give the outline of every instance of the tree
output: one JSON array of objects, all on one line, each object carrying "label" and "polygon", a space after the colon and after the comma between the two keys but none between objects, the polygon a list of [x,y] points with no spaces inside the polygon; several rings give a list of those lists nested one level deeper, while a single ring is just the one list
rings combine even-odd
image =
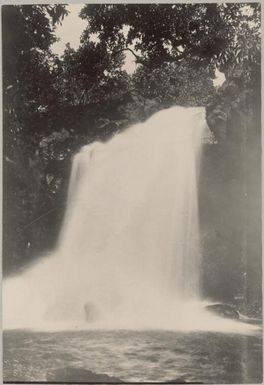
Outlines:
[{"label": "tree", "polygon": [[38,156],[38,145],[40,133],[46,126],[42,118],[44,112],[53,107],[56,97],[56,93],[53,86],[54,78],[54,68],[56,60],[50,50],[50,46],[56,39],[54,32],[56,24],[60,22],[67,13],[65,6],[61,5],[4,5],[2,10],[3,58],[3,115],[4,119],[3,132],[4,146],[3,150],[4,160],[3,168],[4,188],[3,200],[4,234],[4,254],[10,258],[4,258],[4,271],[23,259],[28,250],[27,245],[30,245],[29,236],[26,227],[33,217],[40,196],[42,172],[44,166],[42,161]]},{"label": "tree", "polygon": [[[96,34],[99,40],[106,42],[108,49],[114,55],[129,49],[134,55],[137,63],[143,64],[151,68],[156,67],[165,62],[180,62],[185,59],[196,65],[207,65],[212,62],[216,65],[226,70],[227,65],[230,64],[229,57],[233,65],[234,59],[229,54],[233,55],[243,61],[247,57],[241,52],[246,50],[242,46],[242,39],[250,39],[249,45],[259,34],[260,12],[260,3],[251,3],[247,5],[241,4],[116,4],[98,4],[86,5],[81,12],[81,17],[88,20],[88,26],[83,35],[83,40],[87,40],[92,34]],[[255,56],[254,48],[250,47],[250,52]],[[247,35],[243,34],[247,29]],[[244,11],[248,7],[248,12]]]},{"label": "tree", "polygon": [[[21,6],[15,5],[7,5],[2,7],[3,49],[3,101],[5,126],[4,135],[9,136],[9,140],[4,141],[8,146],[10,151],[13,145],[18,146],[14,141],[16,136],[25,136],[25,131],[30,131],[35,124],[34,117],[46,109],[54,106],[56,99],[56,92],[53,85],[54,81],[56,63],[56,59],[50,50],[51,44],[57,40],[54,33],[56,24],[61,22],[67,12],[64,5],[34,5],[36,6],[26,5]],[[10,123],[16,121],[16,125]]]},{"label": "tree", "polygon": [[205,105],[210,101],[215,92],[211,78],[210,68],[203,68],[195,69],[185,61],[180,63],[164,63],[158,67],[151,70],[143,66],[139,66],[132,78],[132,82],[136,92],[140,94],[143,99],[156,99],[159,103],[159,105],[164,107],[172,105],[194,106],[196,105],[200,106]]},{"label": "tree", "polygon": [[95,43],[90,41],[86,41],[76,50],[72,49],[68,44],[66,48],[61,63],[57,86],[60,91],[62,103],[66,105],[84,105],[102,103],[118,95],[128,91],[129,83],[129,77],[126,72],[121,70],[122,59],[119,55],[113,59],[109,54],[106,46],[104,42]]},{"label": "tree", "polygon": [[21,108],[21,97],[24,103],[23,109],[27,108],[32,108],[32,102],[35,108],[44,103],[49,102],[49,85],[53,83],[50,74],[54,58],[51,53],[50,47],[56,40],[54,32],[56,24],[60,23],[67,13],[64,5],[34,5],[36,6],[26,5],[20,6],[16,5],[7,5],[2,7],[3,33],[3,77],[4,105],[7,109],[9,105],[18,115]]},{"label": "tree", "polygon": [[222,17],[226,24],[230,24],[232,22],[233,29],[232,36],[227,47],[219,56],[219,67],[226,75],[227,79],[240,77],[242,82],[247,86],[258,90],[260,81],[261,51],[261,33],[260,24],[261,20],[260,9],[260,3],[251,3],[247,4],[230,4],[223,6],[222,13]]}]

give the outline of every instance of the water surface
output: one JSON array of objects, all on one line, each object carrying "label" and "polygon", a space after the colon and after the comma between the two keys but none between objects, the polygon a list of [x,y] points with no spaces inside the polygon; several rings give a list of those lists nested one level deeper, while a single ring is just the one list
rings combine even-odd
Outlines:
[{"label": "water surface", "polygon": [[183,381],[194,381],[208,383],[262,383],[262,343],[261,332],[251,335],[229,334],[209,332],[195,332],[189,333],[169,331],[82,331],[60,332],[44,332],[16,331],[4,331],[3,339],[4,355],[4,381],[45,381],[50,378],[60,382],[72,380],[71,370],[79,369],[83,380],[83,369],[90,370],[96,373],[102,373],[119,378],[123,381],[134,381],[138,382],[149,381],[153,382],[178,380]]}]

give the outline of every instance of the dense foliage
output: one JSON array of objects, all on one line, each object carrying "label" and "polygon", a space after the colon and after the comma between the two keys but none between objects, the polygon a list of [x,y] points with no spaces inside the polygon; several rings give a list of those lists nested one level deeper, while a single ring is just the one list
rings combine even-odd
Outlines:
[{"label": "dense foliage", "polygon": [[4,252],[9,258],[4,260],[4,266],[11,264],[23,265],[23,257],[27,257],[27,252],[30,242],[26,227],[33,219],[36,213],[43,182],[43,162],[38,155],[39,150],[38,145],[40,131],[45,128],[48,132],[47,118],[43,120],[43,111],[53,111],[57,101],[57,92],[54,87],[54,75],[55,57],[51,54],[50,46],[56,39],[54,31],[56,24],[60,22],[67,13],[65,7],[61,5],[49,6],[51,5],[21,6],[2,6],[3,57],[3,98],[4,130],[3,134],[4,144],[3,152],[4,158],[3,174],[4,178]]},{"label": "dense foliage", "polygon": [[[208,147],[210,169],[208,175],[216,175],[215,185],[228,191],[232,204],[239,200],[236,218],[233,222],[237,239],[243,239],[246,233],[250,243],[258,243],[259,239],[240,227],[245,218],[238,215],[245,203],[237,191],[245,192],[244,185],[252,184],[257,187],[257,179],[245,179],[245,163],[248,171],[259,168],[259,155],[255,145],[260,139],[260,3],[244,3],[178,4],[85,4],[80,15],[87,23],[87,27],[83,32],[80,46],[76,49],[66,46],[63,56],[59,57],[52,52],[51,47],[56,40],[56,27],[67,15],[67,5],[9,5],[2,8],[3,53],[4,177],[4,274],[13,272],[53,246],[57,238],[63,214],[72,156],[76,153],[81,146],[95,140],[106,140],[114,133],[124,129],[135,122],[144,120],[154,112],[172,105],[207,105],[207,120],[219,144]],[[224,298],[233,298],[244,284],[244,278],[248,271],[246,256],[241,257],[241,244],[232,245],[232,235],[225,233],[229,219],[223,220],[221,226],[210,222],[209,217],[203,219],[215,232],[203,240],[205,244],[205,291],[216,297],[221,292],[220,283],[225,282],[226,292]],[[137,64],[136,71],[130,76],[123,67],[127,51],[131,51]],[[213,86],[214,73],[217,68],[224,72],[227,80],[217,92]],[[243,253],[254,255],[254,267],[251,274],[259,268],[259,250],[247,250]],[[259,288],[250,281],[250,295],[259,300]],[[214,212],[214,204],[209,199],[200,203]],[[217,230],[223,237],[222,247],[217,248]],[[259,200],[258,186],[252,194],[255,200]],[[230,270],[235,271],[233,283],[228,279]],[[222,205],[216,215],[230,207]],[[218,176],[227,173],[220,170],[229,170],[226,177]],[[252,215],[257,216],[257,209],[253,209]],[[246,129],[247,144],[243,141]],[[218,253],[217,259],[213,255],[213,250]],[[254,222],[255,228],[260,223]]]},{"label": "dense foliage", "polygon": [[100,40],[106,43],[113,56],[127,49],[131,50],[134,54],[138,63],[144,64],[150,67],[155,67],[165,62],[178,62],[184,59],[196,65],[207,65],[213,61],[225,69],[230,65],[243,60],[247,51],[249,61],[255,57],[259,46],[260,3],[245,4],[225,3],[219,4],[213,3],[211,4],[113,4],[86,5],[81,12],[81,17],[89,21],[89,26],[83,35],[83,41],[88,40],[91,34],[97,34]]}]

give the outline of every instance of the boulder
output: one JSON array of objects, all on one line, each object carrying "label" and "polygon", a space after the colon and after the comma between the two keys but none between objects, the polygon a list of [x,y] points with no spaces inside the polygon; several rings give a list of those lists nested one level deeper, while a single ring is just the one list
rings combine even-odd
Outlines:
[{"label": "boulder", "polygon": [[189,382],[184,380],[186,379],[184,377],[180,377],[169,381],[165,381],[165,383],[169,385],[169,384],[173,385],[171,384],[184,384]]},{"label": "boulder", "polygon": [[86,302],[84,305],[84,310],[85,318],[86,322],[95,322],[99,317],[99,312],[96,306],[91,302]]},{"label": "boulder", "polygon": [[59,381],[60,383],[67,382],[76,383],[74,382],[101,383],[122,383],[123,381],[115,377],[110,376],[106,374],[99,374],[83,368],[69,367],[65,367],[57,369],[47,373],[47,381],[55,382]]},{"label": "boulder", "polygon": [[232,305],[217,303],[218,304],[214,304],[206,306],[206,309],[211,312],[217,315],[227,318],[235,319],[239,319],[240,318],[239,313]]}]

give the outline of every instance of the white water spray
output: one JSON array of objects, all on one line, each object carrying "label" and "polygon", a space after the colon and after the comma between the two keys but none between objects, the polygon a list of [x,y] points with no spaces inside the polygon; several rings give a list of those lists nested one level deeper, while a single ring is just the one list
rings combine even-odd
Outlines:
[{"label": "white water spray", "polygon": [[199,169],[199,156],[202,145],[202,137],[207,129],[204,108],[192,108],[174,107],[156,114],[144,123],[136,125],[116,136],[106,143],[95,143],[84,147],[74,158],[66,213],[58,245],[53,255],[40,261],[21,276],[7,279],[4,285],[4,328],[26,327],[39,328],[129,328],[210,329],[215,329],[218,320],[220,330],[237,322],[220,319],[206,312],[201,305],[199,285],[201,255],[199,233],[197,178]]}]

